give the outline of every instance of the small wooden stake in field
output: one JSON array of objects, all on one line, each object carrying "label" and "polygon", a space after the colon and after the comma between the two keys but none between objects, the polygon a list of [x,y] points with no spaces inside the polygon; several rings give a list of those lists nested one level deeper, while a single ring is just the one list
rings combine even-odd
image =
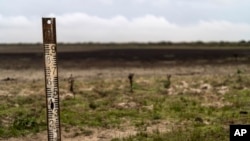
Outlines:
[{"label": "small wooden stake in field", "polygon": [[133,93],[133,80],[134,74],[132,73],[131,72],[128,76],[129,81],[130,85],[130,92]]},{"label": "small wooden stake in field", "polygon": [[42,18],[43,36],[44,49],[45,69],[45,85],[46,93],[47,113],[47,121],[48,137],[48,141],[61,141],[60,119],[59,95],[58,80],[57,54],[56,33],[56,22],[55,18]]}]

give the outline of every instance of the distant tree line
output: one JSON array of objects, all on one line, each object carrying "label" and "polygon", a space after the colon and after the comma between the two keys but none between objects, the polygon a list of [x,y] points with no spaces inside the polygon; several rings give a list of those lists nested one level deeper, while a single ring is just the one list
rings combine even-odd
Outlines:
[{"label": "distant tree line", "polygon": [[[236,42],[228,41],[215,41],[207,42],[201,41],[183,42],[173,42],[169,41],[153,42],[126,42],[122,43],[112,42],[105,43],[99,42],[86,42],[68,43],[60,42],[57,44],[62,45],[89,45],[87,46],[95,45],[114,46],[114,45],[118,46],[121,45],[121,46],[125,45],[144,46],[153,46],[151,45],[160,46],[198,46],[250,46],[250,39],[249,41],[243,40],[241,40]],[[42,43],[38,43],[40,42],[36,43],[0,43],[0,46],[6,46],[10,45],[11,46],[13,45],[18,46],[37,45],[42,45]]]}]

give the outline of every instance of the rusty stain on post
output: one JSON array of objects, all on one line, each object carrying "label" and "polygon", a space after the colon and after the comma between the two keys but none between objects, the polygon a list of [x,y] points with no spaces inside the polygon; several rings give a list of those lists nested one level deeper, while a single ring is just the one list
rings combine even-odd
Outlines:
[{"label": "rusty stain on post", "polygon": [[57,53],[56,32],[56,22],[55,18],[42,18],[43,35],[44,53],[44,57],[45,61],[44,65],[45,75],[45,85],[46,93],[47,113],[47,121],[48,137],[48,141],[61,141],[60,119],[60,114],[59,97],[58,76],[57,57]]}]

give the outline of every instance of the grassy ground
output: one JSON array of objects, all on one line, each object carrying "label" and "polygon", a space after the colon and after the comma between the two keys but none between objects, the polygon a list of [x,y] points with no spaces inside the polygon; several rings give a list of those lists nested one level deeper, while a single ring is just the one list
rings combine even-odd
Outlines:
[{"label": "grassy ground", "polygon": [[[167,74],[155,75],[143,75],[136,73],[134,77],[133,92],[130,92],[130,86],[127,76],[116,76],[112,77],[113,71],[108,78],[100,73],[95,74],[91,77],[75,78],[74,89],[75,95],[69,92],[69,85],[66,76],[60,78],[60,95],[62,136],[64,139],[97,140],[128,141],[135,141],[139,140],[146,141],[200,141],[229,140],[229,124],[250,124],[250,87],[250,75],[246,70],[237,69],[225,70],[226,73],[193,74],[177,75],[173,74],[169,82],[167,78]],[[4,140],[12,138],[13,140],[22,138],[32,140],[28,137],[40,134],[46,138],[46,119],[44,87],[44,82],[42,78],[36,79],[21,79],[5,81],[0,81],[0,139]],[[44,140],[42,138],[36,137],[40,140]]]}]

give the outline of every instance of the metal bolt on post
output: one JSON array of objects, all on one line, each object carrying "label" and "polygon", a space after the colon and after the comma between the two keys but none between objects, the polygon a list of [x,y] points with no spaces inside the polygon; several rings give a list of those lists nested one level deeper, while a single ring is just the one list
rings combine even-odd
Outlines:
[{"label": "metal bolt on post", "polygon": [[59,97],[58,76],[57,57],[57,53],[56,32],[56,19],[54,18],[42,18],[43,35],[44,55],[45,63],[44,67],[45,73],[45,89],[46,93],[47,113],[47,123],[48,137],[48,141],[61,141],[60,119],[60,114]]}]

